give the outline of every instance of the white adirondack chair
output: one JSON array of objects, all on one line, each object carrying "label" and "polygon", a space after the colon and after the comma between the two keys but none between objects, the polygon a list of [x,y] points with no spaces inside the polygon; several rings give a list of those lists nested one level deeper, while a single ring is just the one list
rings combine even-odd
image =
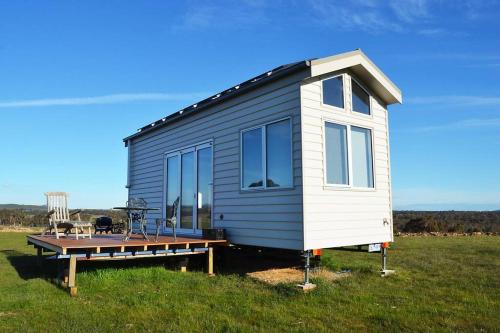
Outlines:
[{"label": "white adirondack chair", "polygon": [[[60,234],[58,228],[62,228],[65,235],[69,235],[71,231],[74,227],[76,239],[79,239],[79,231],[81,231],[80,237],[87,237],[91,238],[91,232],[92,224],[91,222],[81,221],[80,216],[81,209],[70,213],[68,207],[68,200],[69,194],[65,192],[47,192],[45,195],[47,199],[47,204],[49,224],[42,235],[50,234],[53,228],[54,229],[56,238],[59,239]],[[88,228],[88,233],[83,233],[83,228]],[[72,219],[76,216],[76,220]]]}]

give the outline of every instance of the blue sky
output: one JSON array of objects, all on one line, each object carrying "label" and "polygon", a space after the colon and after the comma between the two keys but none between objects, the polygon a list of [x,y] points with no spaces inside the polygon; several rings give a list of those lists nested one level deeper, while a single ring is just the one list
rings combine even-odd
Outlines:
[{"label": "blue sky", "polygon": [[403,90],[405,104],[390,107],[391,144],[394,208],[407,209],[500,209],[500,4],[496,1],[382,1],[360,0],[347,4],[342,1],[186,1],[15,1],[0,0],[0,203],[41,204],[44,190],[63,190],[72,193],[72,207],[108,208],[126,201],[126,152],[121,139],[142,126],[203,98],[279,65],[303,59],[326,56],[360,48]]}]

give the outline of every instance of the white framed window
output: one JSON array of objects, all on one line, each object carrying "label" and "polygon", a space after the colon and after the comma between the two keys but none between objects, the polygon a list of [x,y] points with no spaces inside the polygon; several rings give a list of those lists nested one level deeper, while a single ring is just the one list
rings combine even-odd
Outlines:
[{"label": "white framed window", "polygon": [[344,75],[339,75],[328,78],[322,80],[322,104],[327,106],[342,109],[346,108],[345,107],[344,79]]},{"label": "white framed window", "polygon": [[358,81],[351,76],[351,85],[352,111],[355,112],[367,115],[371,115],[371,110],[370,95],[367,91],[362,85],[357,82]]},{"label": "white framed window", "polygon": [[324,179],[327,186],[359,188],[375,188],[374,178],[372,133],[371,129],[345,124],[341,124],[329,121],[325,121],[324,157],[325,171]]},{"label": "white framed window", "polygon": [[293,187],[292,148],[292,137],[291,118],[285,118],[241,131],[241,190],[247,190],[277,188],[288,188]]},{"label": "white framed window", "polygon": [[352,181],[353,187],[359,187],[372,188],[374,187],[373,172],[373,163],[372,140],[372,131],[369,129],[353,126],[351,126],[351,137]]},{"label": "white framed window", "polygon": [[348,168],[349,170],[348,145],[348,126],[327,122],[325,124],[325,132],[326,182],[327,184],[340,185],[349,185],[349,175]]}]

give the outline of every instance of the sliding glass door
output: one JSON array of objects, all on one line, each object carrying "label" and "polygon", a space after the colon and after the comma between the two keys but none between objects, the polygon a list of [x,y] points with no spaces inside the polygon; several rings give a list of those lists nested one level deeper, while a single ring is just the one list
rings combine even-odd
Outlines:
[{"label": "sliding glass door", "polygon": [[[212,144],[207,143],[172,152],[166,155],[165,168],[165,192],[166,218],[170,218],[173,213],[172,208],[175,201],[179,197],[179,205],[177,209],[177,228],[180,233],[190,233],[199,234],[203,228],[210,228],[212,224]],[[169,232],[169,227],[165,231]]]}]

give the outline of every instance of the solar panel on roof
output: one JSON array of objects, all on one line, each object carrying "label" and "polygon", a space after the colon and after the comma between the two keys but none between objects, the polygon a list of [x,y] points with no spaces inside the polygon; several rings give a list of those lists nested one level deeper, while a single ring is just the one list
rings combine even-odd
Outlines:
[{"label": "solar panel on roof", "polygon": [[[183,115],[184,111],[190,109],[192,110],[224,100],[220,97],[229,97],[238,93],[240,89],[253,86],[258,82],[259,85],[269,80],[271,76],[276,76],[276,74],[282,73],[294,67],[307,66],[310,60],[305,60],[280,66],[234,86],[234,91],[232,87],[217,94],[198,102],[178,111],[178,115]],[[162,126],[170,122],[167,120],[174,120],[178,118],[177,113],[173,113],[161,119],[163,123]],[[138,129],[137,133],[143,132],[155,126],[160,120]],[[134,135],[125,139],[126,140],[134,136]]]}]

